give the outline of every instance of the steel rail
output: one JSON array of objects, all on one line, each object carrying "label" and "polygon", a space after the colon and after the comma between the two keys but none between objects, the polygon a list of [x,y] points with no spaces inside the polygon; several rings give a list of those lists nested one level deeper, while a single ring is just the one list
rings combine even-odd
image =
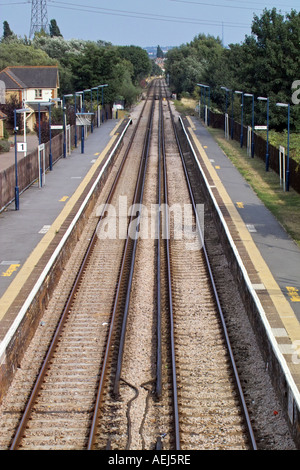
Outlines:
[{"label": "steel rail", "polygon": [[[177,383],[176,360],[175,348],[174,327],[173,297],[172,284],[171,259],[170,230],[168,204],[168,186],[167,166],[166,157],[165,140],[164,136],[165,134],[163,116],[162,119],[161,125],[162,129],[162,139],[161,143],[162,147],[163,163],[164,198],[166,211],[165,212],[165,233],[166,243],[167,265],[168,298],[169,304],[170,334],[171,357],[172,369],[173,404],[175,437],[175,449],[180,451],[180,434],[179,415],[178,402]],[[162,103],[160,103],[163,112]]]},{"label": "steel rail", "polygon": [[247,407],[236,364],[230,340],[225,320],[220,301],[208,255],[206,248],[202,231],[197,210],[193,192],[190,180],[186,166],[183,153],[175,123],[173,114],[171,111],[169,99],[168,101],[174,132],[178,147],[187,183],[190,197],[192,203],[197,226],[197,230],[201,239],[202,247],[206,262],[206,266],[208,271],[211,284],[214,294],[215,301],[217,306],[222,325],[223,332],[231,362],[232,368],[234,372],[235,380],[241,405],[246,423],[249,438],[253,450],[257,450],[257,447],[255,437]]},{"label": "steel rail", "polygon": [[160,212],[162,198],[161,183],[162,150],[161,140],[162,142],[162,128],[161,124],[162,118],[161,99],[161,88],[160,91],[159,117],[158,130],[158,180],[157,203],[158,210],[157,213],[157,219],[156,232],[157,242],[156,246],[157,254],[156,253],[157,263],[156,288],[157,296],[156,304],[157,316],[157,323],[156,328],[157,334],[156,357],[156,397],[160,400],[162,392],[162,346],[161,323],[161,210]]},{"label": "steel rail", "polygon": [[[126,276],[126,267],[128,263],[128,258],[132,249],[130,236],[128,231],[122,258],[118,283],[117,284],[116,292],[109,331],[105,353],[98,386],[94,410],[88,441],[87,450],[92,450],[95,443],[96,436],[97,424],[99,417],[100,407],[103,395],[105,380],[110,357],[116,322],[117,315],[122,298],[122,290]],[[140,191],[140,184],[143,167],[145,163],[144,155],[147,144],[147,137],[149,133],[149,121],[148,123],[148,127],[145,139],[144,140],[144,144],[142,156],[140,163],[137,181],[133,201],[133,205],[136,204]],[[118,394],[118,384],[117,375],[116,375],[114,387],[114,394]],[[123,319],[122,332],[127,319],[127,315],[124,315]],[[117,374],[119,375],[120,365],[120,353],[119,353]],[[133,214],[131,214],[128,226],[129,228],[133,220]],[[140,115],[140,119],[143,115],[143,111]],[[146,105],[146,101],[143,110],[144,111]],[[125,343],[121,338],[121,343]],[[154,100],[151,106],[153,107]]]},{"label": "steel rail", "polygon": [[[17,450],[25,430],[26,425],[28,421],[37,396],[39,392],[53,355],[63,328],[68,316],[69,311],[77,291],[96,242],[98,228],[104,217],[106,212],[106,206],[110,203],[115,191],[126,161],[135,136],[141,119],[142,113],[141,113],[128,145],[108,196],[105,204],[101,213],[96,227],[94,231],[84,256],[69,295],[64,307],[57,326],[37,377],[31,392],[14,437],[10,446],[10,450]],[[144,111],[146,104],[146,101],[143,108]]]},{"label": "steel rail", "polygon": [[[140,225],[141,211],[139,211],[139,222],[136,226],[135,234],[128,234],[128,240],[133,237],[133,245],[131,257],[129,262],[130,266],[129,278],[127,285],[126,299],[123,317],[121,334],[119,351],[117,363],[117,370],[116,372],[113,391],[115,396],[119,395],[120,378],[122,366],[127,323],[131,292],[132,283],[135,263],[138,240],[137,234],[139,230]],[[143,198],[146,174],[150,145],[153,122],[154,108],[154,101],[153,99],[146,135],[142,157],[139,177],[137,185],[136,198],[133,205],[141,205]],[[132,221],[134,216],[131,215]]]}]

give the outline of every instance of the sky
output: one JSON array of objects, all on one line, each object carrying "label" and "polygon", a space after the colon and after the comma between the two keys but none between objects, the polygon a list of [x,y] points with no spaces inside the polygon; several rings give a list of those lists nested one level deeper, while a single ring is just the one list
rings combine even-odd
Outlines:
[{"label": "sky", "polygon": [[[142,47],[155,46],[179,46],[193,40],[195,36],[201,33],[221,38],[225,47],[232,43],[240,43],[244,41],[246,35],[251,35],[251,26],[254,15],[261,16],[265,7],[270,10],[274,7],[283,14],[288,13],[293,9],[300,11],[300,0],[278,0],[274,2],[269,0],[265,3],[258,0],[188,0],[151,0],[147,2],[143,0],[92,0],[69,0],[63,1],[47,0],[48,23],[52,19],[56,20],[64,39],[104,40],[115,45],[134,45]],[[31,1],[5,0],[0,0],[0,28],[3,28],[3,21],[7,21],[15,34],[22,37],[29,36],[31,20]]]}]

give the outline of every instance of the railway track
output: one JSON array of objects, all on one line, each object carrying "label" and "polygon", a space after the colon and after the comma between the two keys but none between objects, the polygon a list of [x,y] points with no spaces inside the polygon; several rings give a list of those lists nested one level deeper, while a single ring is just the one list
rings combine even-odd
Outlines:
[{"label": "railway track", "polygon": [[[43,323],[49,322],[49,332],[39,331],[30,356],[30,351],[21,372],[12,386],[13,390],[22,390],[21,399],[10,393],[2,408],[6,439],[1,440],[1,448],[20,449],[122,449],[138,450],[161,449],[191,450],[200,449],[256,449],[256,444],[204,243],[199,212],[196,207],[184,157],[166,90],[160,82],[151,89],[115,167],[99,201],[100,213],[98,218],[93,214],[83,237],[87,240],[70,264],[64,283],[72,286],[68,295],[57,292],[49,309],[56,310]],[[134,211],[119,214],[118,222],[127,236],[109,236],[116,220],[110,209],[119,207],[124,198]]]}]

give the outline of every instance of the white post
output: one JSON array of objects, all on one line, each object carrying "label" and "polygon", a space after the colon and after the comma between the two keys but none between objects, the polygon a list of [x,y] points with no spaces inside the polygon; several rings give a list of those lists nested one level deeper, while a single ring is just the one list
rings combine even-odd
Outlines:
[{"label": "white post", "polygon": [[227,113],[225,115],[225,137],[228,141],[229,137],[229,117]]},{"label": "white post", "polygon": [[[45,182],[45,168],[46,170],[45,161],[45,146],[46,145],[42,144],[38,146],[38,159],[39,177],[39,188],[41,188]],[[41,154],[43,154],[43,161],[41,158]]]},{"label": "white post", "polygon": [[285,148],[282,146],[280,146],[279,149],[279,168],[280,182],[280,186],[284,185],[283,186],[284,192],[285,190],[286,181],[285,162]]},{"label": "white post", "polygon": [[252,129],[249,125],[248,127],[247,144],[247,156],[251,156],[251,152],[252,136]]},{"label": "white post", "polygon": [[68,124],[66,128],[67,144],[67,154],[70,155],[71,153],[71,128],[70,123],[69,126]]}]

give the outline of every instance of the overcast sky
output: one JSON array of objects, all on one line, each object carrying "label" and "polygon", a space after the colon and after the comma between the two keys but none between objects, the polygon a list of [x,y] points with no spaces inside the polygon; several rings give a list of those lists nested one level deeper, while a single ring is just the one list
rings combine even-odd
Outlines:
[{"label": "overcast sky", "polygon": [[[245,36],[251,34],[251,25],[254,14],[260,16],[265,8],[270,9],[275,7],[284,14],[294,9],[299,11],[300,0],[278,0],[274,2],[269,0],[265,3],[258,0],[153,0],[108,0],[72,0],[61,1],[47,0],[48,20],[55,19],[65,39],[75,38],[95,41],[99,39],[110,42],[116,45],[159,46],[177,46],[189,42],[199,33],[210,34],[223,40],[225,46],[231,43],[238,43],[243,42]],[[0,18],[1,24],[6,20],[9,24],[12,31],[19,36],[29,36],[31,17],[31,1],[0,0]]]}]

